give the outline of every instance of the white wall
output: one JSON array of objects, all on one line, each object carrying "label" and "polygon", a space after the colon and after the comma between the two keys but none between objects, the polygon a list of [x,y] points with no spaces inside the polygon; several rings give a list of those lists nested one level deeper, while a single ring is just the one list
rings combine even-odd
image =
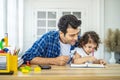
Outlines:
[{"label": "white wall", "polygon": [[120,28],[120,21],[119,23],[120,19],[120,0],[105,0],[105,30],[107,30],[109,28],[114,28],[112,29],[119,28]]},{"label": "white wall", "polygon": [[[104,26],[105,31],[105,35],[104,35],[106,38],[106,33],[109,27],[110,28],[114,29],[119,28],[120,30],[120,0],[105,0],[105,25],[104,23],[105,28]],[[105,51],[105,59],[108,61],[110,57],[110,54]]]}]

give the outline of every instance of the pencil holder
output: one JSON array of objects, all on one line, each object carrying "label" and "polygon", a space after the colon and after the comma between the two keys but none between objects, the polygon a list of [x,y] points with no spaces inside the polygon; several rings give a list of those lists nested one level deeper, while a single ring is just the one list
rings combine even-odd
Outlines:
[{"label": "pencil holder", "polygon": [[18,62],[18,56],[16,55],[11,55],[11,57],[10,64],[11,62],[10,66],[10,70],[16,72],[17,72]]}]

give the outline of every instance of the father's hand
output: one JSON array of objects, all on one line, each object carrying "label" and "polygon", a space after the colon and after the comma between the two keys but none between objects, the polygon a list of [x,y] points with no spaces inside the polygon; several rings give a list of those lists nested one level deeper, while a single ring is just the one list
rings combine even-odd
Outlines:
[{"label": "father's hand", "polygon": [[55,60],[56,64],[56,65],[60,65],[61,66],[65,65],[68,61],[69,60],[69,56],[60,56],[55,58],[56,62]]}]

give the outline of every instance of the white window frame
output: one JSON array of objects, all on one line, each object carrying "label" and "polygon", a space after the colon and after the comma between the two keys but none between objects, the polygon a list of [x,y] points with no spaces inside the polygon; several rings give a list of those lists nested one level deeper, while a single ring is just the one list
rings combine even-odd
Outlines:
[{"label": "white window frame", "polygon": [[[62,12],[72,12],[70,13],[75,12],[81,12],[81,17],[80,21],[81,19],[84,23],[83,22],[81,27],[82,29],[82,26],[85,26],[84,22],[85,24],[86,21],[84,20],[88,20],[84,18],[86,18],[85,11],[86,10],[78,9],[38,9],[34,11],[34,16],[33,20],[34,20],[33,22],[34,26],[33,27],[34,31],[33,29],[34,36],[34,40],[33,41],[37,39],[38,38],[37,33],[37,19],[38,21],[37,16],[37,12],[40,11],[50,12],[48,11],[53,12],[51,11],[56,12],[56,27],[52,29],[54,29],[58,30],[58,25],[57,25],[59,20],[62,15]],[[46,33],[48,29],[48,26],[46,26],[47,27],[43,29],[46,29]],[[85,32],[84,31],[84,27],[83,30],[81,30],[81,33]],[[40,37],[44,34],[42,34],[38,37]],[[48,20],[47,18],[46,20]],[[45,24],[47,25],[47,23]],[[41,28],[42,30],[42,27]]]}]

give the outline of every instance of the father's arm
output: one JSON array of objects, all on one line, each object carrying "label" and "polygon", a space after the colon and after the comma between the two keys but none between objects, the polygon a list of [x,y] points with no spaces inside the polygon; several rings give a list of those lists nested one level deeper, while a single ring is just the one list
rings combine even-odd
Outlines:
[{"label": "father's arm", "polygon": [[45,36],[43,36],[40,40],[36,41],[30,49],[26,51],[26,52],[22,57],[24,60],[24,62],[29,61],[30,61],[31,64],[46,64],[61,65],[65,65],[68,61],[69,57],[67,56],[62,56],[54,58],[47,58],[43,56],[45,56],[45,52],[47,44],[48,40],[47,42],[48,38]]},{"label": "father's arm", "polygon": [[52,58],[47,58],[37,57],[33,58],[30,62],[32,64],[37,64],[50,65],[48,64],[53,65],[60,65],[60,66],[64,65],[68,62],[69,58],[68,56],[58,56],[60,57]]}]

